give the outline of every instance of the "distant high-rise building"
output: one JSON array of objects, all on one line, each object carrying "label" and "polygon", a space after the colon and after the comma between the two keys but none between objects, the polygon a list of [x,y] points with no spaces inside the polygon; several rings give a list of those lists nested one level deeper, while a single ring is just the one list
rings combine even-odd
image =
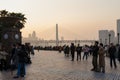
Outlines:
[{"label": "distant high-rise building", "polygon": [[120,19],[118,19],[117,22],[117,33],[120,33]]},{"label": "distant high-rise building", "polygon": [[110,41],[111,43],[115,43],[115,32],[112,30],[110,30],[109,33],[111,36],[110,37]]},{"label": "distant high-rise building", "polygon": [[99,42],[104,44],[105,45],[109,44],[108,43],[108,39],[109,31],[107,30],[99,30]]},{"label": "distant high-rise building", "polygon": [[99,30],[99,42],[105,44],[103,45],[108,45],[110,43],[115,43],[116,42],[115,39],[115,32],[113,30],[107,31],[109,30]]},{"label": "distant high-rise building", "polygon": [[64,37],[61,37],[62,42],[64,39]]},{"label": "distant high-rise building", "polygon": [[31,38],[31,34],[30,35],[29,33],[28,38]]},{"label": "distant high-rise building", "polygon": [[32,38],[36,38],[36,33],[37,32],[33,31],[32,36]]},{"label": "distant high-rise building", "polygon": [[107,31],[109,30],[100,30],[99,33],[99,41],[103,43],[106,43],[107,40],[107,44],[112,43],[116,44],[120,44],[120,38],[119,40],[120,36],[120,19],[118,19],[117,22],[117,32],[115,37],[115,32],[113,30]]}]

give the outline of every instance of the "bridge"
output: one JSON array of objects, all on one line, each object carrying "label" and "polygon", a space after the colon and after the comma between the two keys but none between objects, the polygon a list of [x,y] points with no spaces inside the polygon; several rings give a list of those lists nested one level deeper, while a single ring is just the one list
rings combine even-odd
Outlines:
[{"label": "bridge", "polygon": [[[69,45],[72,43],[74,43],[76,46],[79,42],[79,44],[91,44],[89,45],[94,44],[95,41],[98,41],[96,40],[59,40],[58,43],[61,47],[62,46],[66,44]],[[56,40],[40,40],[42,41],[38,41],[37,44],[44,44],[46,46],[50,46],[51,45],[55,46],[56,44]]]},{"label": "bridge", "polygon": [[[23,40],[23,43],[30,42],[32,44],[30,45],[39,46],[56,46],[56,40]],[[99,41],[97,40],[59,40],[58,42],[59,46],[62,46],[66,44],[69,45],[72,43],[74,43],[76,46],[78,43],[82,45],[87,44],[89,45],[94,44],[95,41]]]}]

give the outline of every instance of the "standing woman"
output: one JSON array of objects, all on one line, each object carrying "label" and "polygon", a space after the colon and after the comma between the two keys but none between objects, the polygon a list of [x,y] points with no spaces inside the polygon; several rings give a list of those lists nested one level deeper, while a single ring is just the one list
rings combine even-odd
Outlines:
[{"label": "standing woman", "polygon": [[101,73],[101,70],[104,74],[105,72],[105,51],[103,47],[103,45],[104,44],[100,43],[98,54],[99,54],[99,70]]}]

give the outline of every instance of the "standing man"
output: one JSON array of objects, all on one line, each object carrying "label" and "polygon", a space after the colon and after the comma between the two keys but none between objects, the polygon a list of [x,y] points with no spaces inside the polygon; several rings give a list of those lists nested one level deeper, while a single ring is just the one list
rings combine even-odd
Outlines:
[{"label": "standing man", "polygon": [[76,49],[77,53],[77,60],[78,62],[78,57],[81,61],[81,54],[82,48],[79,43]]},{"label": "standing man", "polygon": [[67,55],[65,56],[69,57],[69,55],[70,49],[68,45],[66,47],[66,53]]},{"label": "standing man", "polygon": [[75,49],[74,43],[71,43],[71,47],[70,47],[72,59],[71,61],[74,61]]},{"label": "standing man", "polygon": [[15,78],[24,77],[26,73],[25,66],[25,59],[27,55],[25,48],[25,46],[20,44],[18,44],[18,52],[17,50],[18,58],[18,62],[17,71],[17,75],[12,78]]},{"label": "standing man", "polygon": [[116,68],[117,68],[116,62],[115,58],[116,48],[112,42],[110,45],[110,47],[108,51],[110,58],[110,65],[112,69],[113,65],[112,67],[112,61],[113,61],[115,69]]},{"label": "standing man", "polygon": [[120,46],[119,44],[118,53],[118,60],[120,64]]},{"label": "standing man", "polygon": [[86,60],[87,60],[89,52],[89,46],[87,45],[85,45],[83,49],[84,55],[83,56],[83,61],[85,56],[86,56]]},{"label": "standing man", "polygon": [[98,71],[98,66],[97,62],[98,56],[99,47],[98,46],[99,42],[97,41],[95,41],[95,45],[93,47],[93,56],[92,60],[93,68],[92,67],[91,71]]}]

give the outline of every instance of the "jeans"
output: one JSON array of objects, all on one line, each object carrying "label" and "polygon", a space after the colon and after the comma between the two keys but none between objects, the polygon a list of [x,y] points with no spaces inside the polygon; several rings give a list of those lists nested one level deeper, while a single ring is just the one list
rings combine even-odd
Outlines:
[{"label": "jeans", "polygon": [[83,59],[83,61],[85,56],[86,56],[86,60],[87,60],[88,54],[88,52],[84,52]]},{"label": "jeans", "polygon": [[[111,69],[113,67],[112,65],[114,62],[114,67],[116,68],[117,67],[115,57],[110,56],[110,63]],[[113,62],[113,63],[112,64],[112,62]]]},{"label": "jeans", "polygon": [[18,63],[18,65],[17,76],[21,76],[26,74],[25,65],[25,63]]},{"label": "jeans", "polygon": [[96,70],[97,70],[98,66],[97,61],[97,56],[93,56],[92,63],[93,65],[93,69]]}]

